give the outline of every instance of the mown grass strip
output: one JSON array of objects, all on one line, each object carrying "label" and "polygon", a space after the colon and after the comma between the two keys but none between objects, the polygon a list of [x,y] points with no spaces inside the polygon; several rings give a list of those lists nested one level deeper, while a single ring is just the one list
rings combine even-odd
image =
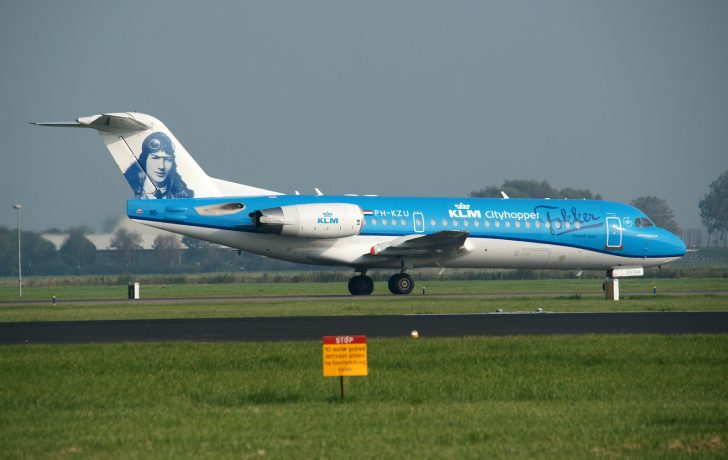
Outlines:
[{"label": "mown grass strip", "polygon": [[[325,295],[349,295],[345,282],[317,283],[281,283],[197,284],[141,284],[141,298],[221,297],[242,296],[278,296],[283,295],[302,296]],[[600,294],[602,281],[595,279],[562,279],[550,280],[455,281],[451,280],[433,281],[416,281],[415,294],[421,294],[422,288],[426,288],[428,294],[482,294],[505,293],[561,293],[565,295],[588,294]],[[638,293],[651,293],[655,287],[658,293],[667,293],[680,291],[728,291],[728,278],[646,279],[621,279],[620,289],[623,294]],[[40,300],[50,302],[54,295],[60,300],[81,299],[127,299],[127,285],[98,285],[79,286],[70,286],[56,286],[26,287],[23,291],[23,300]],[[0,301],[19,301],[17,286],[0,286]],[[377,282],[374,294],[389,294],[386,287],[386,282]]]},{"label": "mown grass strip", "polygon": [[388,297],[377,297],[369,298],[349,297],[330,299],[288,299],[235,301],[141,303],[133,301],[107,304],[60,302],[54,306],[49,302],[42,305],[5,305],[0,307],[0,322],[38,321],[100,320],[190,318],[265,317],[304,316],[373,315],[483,313],[494,312],[499,309],[505,312],[533,312],[540,308],[546,312],[690,311],[728,311],[728,295],[664,296],[628,296],[617,302],[597,297],[582,297],[577,294],[563,297],[522,297],[482,298],[474,297],[454,298],[430,296]]},{"label": "mown grass strip", "polygon": [[351,379],[350,398],[345,404],[337,400],[337,380],[321,378],[321,346],[319,342],[283,343],[190,344],[186,343],[46,346],[7,346],[0,348],[0,450],[5,458],[67,457],[220,458],[352,458],[435,458],[579,458],[590,457],[679,458],[692,453],[707,458],[724,458],[728,453],[728,336],[612,336],[433,339],[369,339],[370,377]]}]

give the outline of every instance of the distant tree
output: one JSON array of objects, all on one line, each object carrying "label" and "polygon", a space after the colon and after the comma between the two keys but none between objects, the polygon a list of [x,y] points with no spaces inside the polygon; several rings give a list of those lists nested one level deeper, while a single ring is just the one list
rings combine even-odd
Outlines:
[{"label": "distant tree", "polygon": [[644,196],[632,200],[630,204],[641,210],[652,220],[654,224],[671,232],[677,235],[681,234],[681,229],[675,220],[673,212],[666,200],[655,196]]},{"label": "distant tree", "polygon": [[182,248],[178,238],[174,235],[158,235],[155,239],[153,246],[158,258],[170,265],[181,265],[181,252]]},{"label": "distant tree", "polygon": [[187,248],[192,249],[202,249],[210,247],[212,244],[207,241],[187,236],[183,236],[181,240],[182,244],[184,244]]},{"label": "distant tree", "polygon": [[[57,257],[55,246],[50,242],[42,237],[37,233],[29,231],[22,231],[22,259],[23,273],[29,275],[42,272],[43,266]],[[14,245],[15,251],[17,251],[17,240]]]},{"label": "distant tree", "polygon": [[588,190],[575,189],[569,187],[561,189],[555,189],[546,180],[539,182],[532,179],[514,179],[510,180],[505,180],[501,186],[488,186],[478,191],[469,193],[471,197],[487,197],[498,198],[502,197],[501,191],[505,192],[510,198],[547,198],[592,199],[601,200],[602,196],[593,194]]},{"label": "distant tree", "polygon": [[703,223],[707,228],[710,233],[716,232],[724,238],[728,230],[728,170],[726,170],[715,181],[710,184],[710,191],[700,200],[699,204],[701,219]]},{"label": "distant tree", "polygon": [[568,187],[559,190],[557,194],[554,198],[580,199],[595,200],[602,200],[602,196],[598,194],[594,195],[591,191],[584,189],[576,189]]},{"label": "distant tree", "polygon": [[82,228],[74,228],[69,231],[69,236],[60,248],[59,252],[62,259],[67,265],[80,271],[82,268],[92,264],[95,260],[97,252],[95,246],[84,236],[88,229]]},{"label": "distant tree", "polygon": [[141,243],[142,239],[140,234],[123,228],[119,228],[113,233],[110,246],[117,251],[119,260],[128,267],[131,266],[134,256],[137,250],[142,249]]},{"label": "distant tree", "polygon": [[13,274],[17,266],[17,233],[5,227],[0,227],[0,275],[7,276]]},{"label": "distant tree", "polygon": [[[23,274],[31,275],[41,273],[44,266],[56,259],[56,253],[54,245],[40,236],[39,234],[31,231],[22,231],[22,264]],[[18,259],[18,248],[17,229],[9,229],[5,227],[0,227],[0,274],[7,276],[17,275]]]}]

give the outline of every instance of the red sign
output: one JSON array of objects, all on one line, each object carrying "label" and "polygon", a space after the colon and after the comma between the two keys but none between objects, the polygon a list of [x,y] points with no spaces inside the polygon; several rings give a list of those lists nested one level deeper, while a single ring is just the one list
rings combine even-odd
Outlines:
[{"label": "red sign", "polygon": [[323,345],[333,344],[337,344],[366,343],[366,336],[358,336],[323,336]]}]

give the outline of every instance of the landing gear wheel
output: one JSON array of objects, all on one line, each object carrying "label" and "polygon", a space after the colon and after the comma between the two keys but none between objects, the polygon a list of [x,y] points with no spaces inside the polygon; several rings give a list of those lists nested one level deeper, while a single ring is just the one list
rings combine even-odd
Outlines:
[{"label": "landing gear wheel", "polygon": [[396,295],[404,295],[409,294],[413,291],[414,287],[414,280],[409,274],[405,273],[400,273],[391,276],[389,280],[388,285],[390,292]]},{"label": "landing gear wheel", "polygon": [[369,276],[363,275],[358,275],[353,277],[349,281],[348,286],[349,292],[353,295],[369,295],[373,292],[374,286],[373,280]]}]

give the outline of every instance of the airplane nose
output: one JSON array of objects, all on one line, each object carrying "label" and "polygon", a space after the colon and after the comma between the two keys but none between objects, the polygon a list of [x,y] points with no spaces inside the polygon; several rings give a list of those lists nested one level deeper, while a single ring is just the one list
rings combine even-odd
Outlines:
[{"label": "airplane nose", "polygon": [[684,256],[687,250],[686,244],[684,242],[681,238],[671,233],[670,234],[671,238],[669,241],[670,247],[674,250],[676,255]]}]

